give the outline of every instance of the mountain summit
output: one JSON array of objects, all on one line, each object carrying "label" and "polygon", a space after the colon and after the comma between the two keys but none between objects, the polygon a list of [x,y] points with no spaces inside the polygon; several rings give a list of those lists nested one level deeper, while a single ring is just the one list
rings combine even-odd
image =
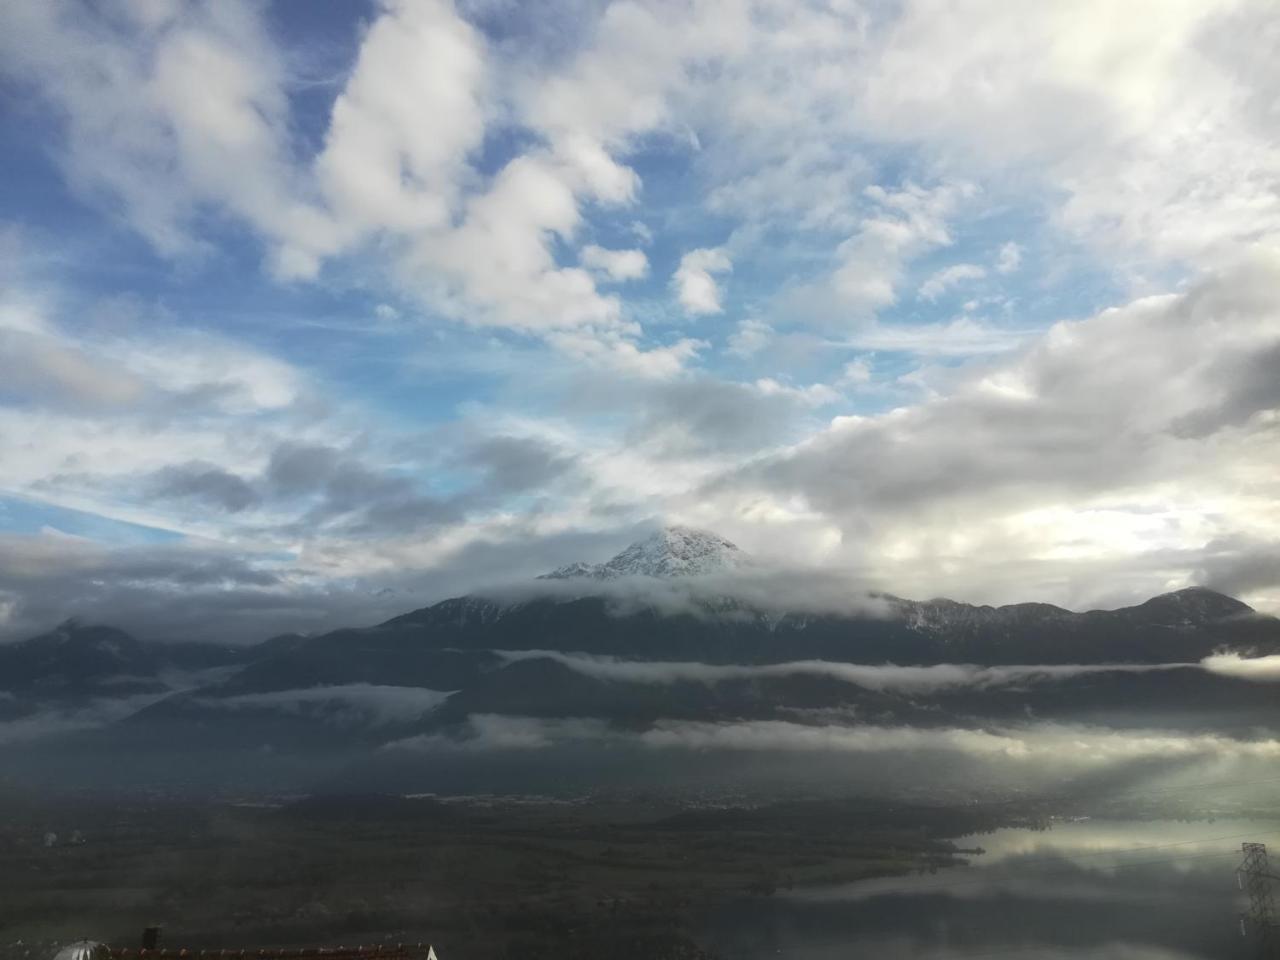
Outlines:
[{"label": "mountain summit", "polygon": [[632,576],[643,576],[664,578],[702,575],[741,568],[750,562],[748,555],[733,543],[715,533],[677,525],[662,528],[643,540],[635,542],[603,564],[572,563],[542,576],[538,579],[570,579],[583,578],[604,580]]}]

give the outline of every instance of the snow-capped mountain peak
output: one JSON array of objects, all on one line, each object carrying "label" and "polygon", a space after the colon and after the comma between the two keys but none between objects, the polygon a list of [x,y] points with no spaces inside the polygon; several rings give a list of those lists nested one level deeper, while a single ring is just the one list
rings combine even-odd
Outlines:
[{"label": "snow-capped mountain peak", "polygon": [[574,563],[544,575],[541,579],[568,579],[577,578],[610,579],[632,576],[667,577],[695,576],[737,569],[750,563],[749,557],[733,543],[715,533],[682,526],[668,526],[631,545],[603,564]]}]

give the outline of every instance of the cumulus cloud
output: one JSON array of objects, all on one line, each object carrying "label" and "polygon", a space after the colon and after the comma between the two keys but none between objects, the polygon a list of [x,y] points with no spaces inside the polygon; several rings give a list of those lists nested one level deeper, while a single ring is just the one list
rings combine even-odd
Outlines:
[{"label": "cumulus cloud", "polygon": [[611,250],[594,245],[587,245],[580,251],[580,262],[586,267],[603,275],[613,281],[622,281],[640,279],[647,275],[649,267],[647,258],[643,251],[637,249]]},{"label": "cumulus cloud", "polygon": [[[380,3],[332,108],[320,150],[308,158],[293,150],[285,52],[276,48],[259,12],[242,3],[193,4],[154,16],[108,17],[61,2],[5,14],[3,35],[13,42],[5,67],[66,117],[64,158],[70,177],[108,206],[123,205],[128,221],[165,255],[188,254],[202,246],[195,223],[206,210],[229,213],[265,239],[272,270],[283,279],[313,278],[325,262],[378,242],[392,254],[387,276],[440,311],[468,322],[536,331],[587,327],[629,339],[638,331],[624,321],[616,298],[600,295],[589,272],[557,263],[556,243],[571,240],[583,220],[582,204],[623,205],[633,197],[639,177],[613,157],[627,137],[644,132],[662,120],[661,100],[699,48],[666,47],[668,75],[643,70],[653,84],[651,108],[620,113],[577,110],[621,87],[613,75],[620,59],[595,48],[538,79],[524,98],[496,88],[486,38],[447,0]],[[545,145],[518,152],[490,175],[480,175],[471,158],[499,113]],[[635,63],[636,18],[606,13],[596,39],[601,46],[613,35],[622,54]],[[640,251],[604,251],[593,259],[614,280],[642,275]],[[624,87],[634,108],[640,95],[635,72]],[[659,26],[649,13],[639,12],[651,29]]]},{"label": "cumulus cloud", "polygon": [[237,512],[243,510],[257,502],[259,496],[244,479],[207,462],[191,461],[182,464],[164,467],[153,475],[151,484],[153,495],[162,498],[191,499],[209,504],[217,508],[230,512]]},{"label": "cumulus cloud", "polygon": [[[1041,561],[1106,556],[1126,542],[1128,555],[1200,549],[1218,531],[1249,528],[1268,541],[1280,522],[1262,465],[1277,456],[1272,422],[1276,401],[1247,373],[1280,342],[1280,305],[1275,296],[1280,265],[1273,254],[1259,255],[1180,294],[1141,299],[1081,321],[1059,323],[1012,357],[941,376],[931,398],[881,415],[837,417],[830,427],[784,453],[730,472],[707,490],[752,502],[762,493],[806,506],[861,543],[878,543],[881,559],[911,578],[911,566],[954,550],[973,558],[981,548],[1011,557],[1024,541]],[[1212,520],[1203,511],[1210,499],[1217,504]],[[949,593],[956,588],[935,582],[930,589]]]},{"label": "cumulus cloud", "polygon": [[[65,120],[65,144],[58,154],[73,185],[108,206],[122,208],[130,223],[162,252],[191,254],[202,247],[192,223],[204,206],[225,207],[278,244],[303,231],[323,231],[323,219],[292,190],[289,152],[284,136],[287,108],[281,55],[273,45],[259,11],[235,0],[230,3],[178,5],[154,9],[155,16],[142,16],[133,7],[112,22],[67,2],[6,7],[0,19],[6,73],[33,87]],[[287,255],[276,262],[281,273],[306,272],[312,264]]]},{"label": "cumulus cloud", "polygon": [[486,69],[483,39],[445,0],[385,4],[365,35],[354,68],[333,107],[325,144],[315,162],[317,176],[336,214],[355,240],[362,233],[379,229],[408,234],[445,227],[458,197],[467,153],[478,145],[484,133],[483,87]]},{"label": "cumulus cloud", "polygon": [[964,181],[927,188],[911,183],[892,191],[876,185],[866,188],[865,193],[875,210],[861,222],[856,232],[836,249],[838,265],[830,282],[841,301],[864,318],[896,302],[907,262],[923,252],[953,243],[947,221],[960,204],[974,193],[975,187]]},{"label": "cumulus cloud", "polygon": [[735,332],[728,339],[728,353],[738,357],[751,357],[757,354],[773,340],[774,330],[769,324],[761,320],[749,318],[740,322]]},{"label": "cumulus cloud", "polygon": [[873,374],[871,363],[865,358],[859,358],[848,362],[843,366],[838,385],[845,387],[863,387],[871,381]]},{"label": "cumulus cloud", "polygon": [[766,396],[780,396],[789,398],[804,406],[819,407],[829,405],[839,400],[840,396],[833,388],[821,383],[800,387],[784,384],[772,378],[760,378],[755,383],[756,389]]},{"label": "cumulus cloud", "polygon": [[693,316],[720,313],[722,309],[720,287],[714,275],[732,271],[732,261],[722,248],[699,248],[684,254],[671,281],[678,300],[686,314]]}]

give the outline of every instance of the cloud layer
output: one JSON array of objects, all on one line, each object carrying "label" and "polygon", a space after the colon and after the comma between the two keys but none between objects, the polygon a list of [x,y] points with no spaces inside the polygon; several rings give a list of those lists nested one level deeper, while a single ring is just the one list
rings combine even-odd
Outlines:
[{"label": "cloud layer", "polygon": [[1280,682],[1280,656],[1276,655],[1248,658],[1235,654],[1221,654],[1206,658],[1203,662],[1204,667],[1211,672],[1226,676],[1261,682]]},{"label": "cloud layer", "polygon": [[1113,731],[1102,728],[1047,724],[1019,728],[981,729],[811,725],[769,720],[714,723],[687,721],[660,721],[641,733],[625,733],[593,719],[548,719],[481,714],[470,717],[460,735],[428,734],[390,743],[386,749],[421,751],[541,750],[564,745],[600,743],[657,750],[679,750],[819,754],[952,754],[971,758],[1084,768],[1149,759],[1170,760],[1272,760],[1280,756],[1280,740],[1245,740],[1213,735],[1191,735],[1152,731]]},{"label": "cloud layer", "polygon": [[[610,657],[545,650],[497,651],[507,660],[550,659],[583,675],[616,682],[662,684],[690,681],[710,684],[728,680],[796,676],[827,677],[868,689],[924,694],[951,689],[1023,686],[1083,675],[1195,669],[1197,664],[1020,665],[984,667],[967,664],[938,664],[926,666],[876,665],[807,660],[761,665],[712,664],[695,662],[629,661]],[[1274,657],[1250,661],[1227,657],[1215,657],[1205,661],[1205,669],[1230,675],[1236,667],[1241,675],[1248,675],[1249,665],[1259,664],[1258,676],[1264,674]]]}]

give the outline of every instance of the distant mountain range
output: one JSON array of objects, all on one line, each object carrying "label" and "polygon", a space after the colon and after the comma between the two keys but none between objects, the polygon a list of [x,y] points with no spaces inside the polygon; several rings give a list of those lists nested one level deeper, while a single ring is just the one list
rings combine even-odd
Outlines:
[{"label": "distant mountain range", "polygon": [[[1280,621],[1214,591],[1191,587],[1125,609],[1077,613],[1043,603],[978,606],[942,599],[918,602],[881,594],[850,598],[850,603],[790,611],[758,598],[769,575],[733,544],[714,534],[676,526],[660,531],[603,563],[564,566],[513,595],[451,598],[371,627],[343,629],[316,636],[286,635],[249,647],[144,643],[115,628],[69,622],[44,635],[0,648],[0,720],[29,722],[53,709],[84,717],[86,705],[131,704],[103,712],[111,736],[98,741],[106,751],[128,745],[281,747],[316,750],[460,730],[475,716],[588,718],[636,729],[669,718],[701,721],[842,718],[841,722],[911,725],[971,725],[982,718],[1115,716],[1135,712],[1233,713],[1235,723],[1276,721],[1275,687],[1185,667],[1224,650],[1247,655],[1280,654]],[[739,575],[751,577],[750,601],[733,590]]]}]

